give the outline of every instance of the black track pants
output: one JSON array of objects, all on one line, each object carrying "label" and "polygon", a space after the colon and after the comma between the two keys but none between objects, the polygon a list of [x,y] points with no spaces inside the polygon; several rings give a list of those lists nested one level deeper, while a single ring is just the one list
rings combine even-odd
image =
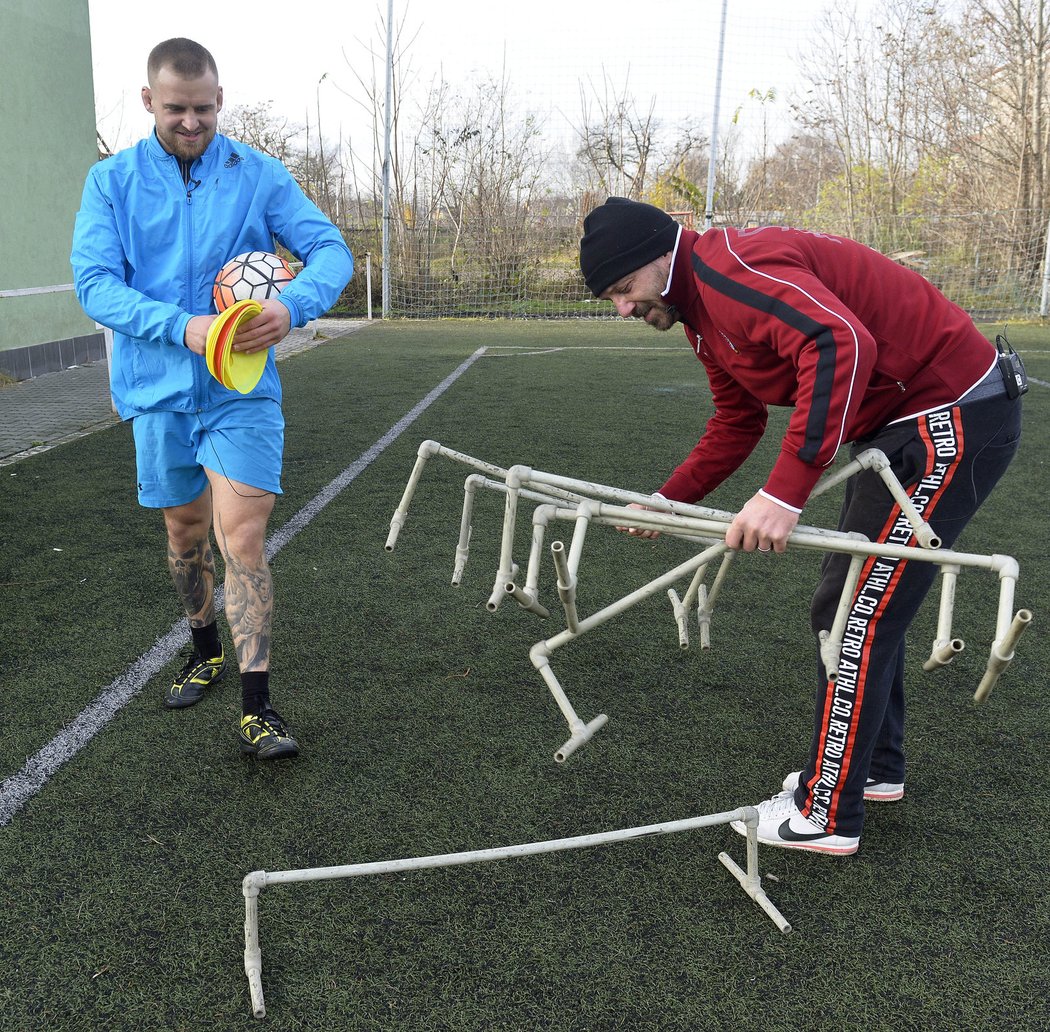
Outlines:
[{"label": "black track pants", "polygon": [[[860,835],[864,815],[863,790],[868,776],[879,782],[904,783],[904,660],[906,631],[940,570],[935,564],[872,557],[865,562],[854,596],[844,636],[837,681],[830,685],[819,655],[815,723],[809,759],[794,798],[802,813],[819,826],[842,835]],[[1001,394],[888,426],[874,436],[854,444],[853,455],[867,448],[882,449],[913,503],[949,549],[1011,462],[1020,439],[1021,403]],[[874,541],[914,544],[911,528],[876,472],[867,470],[848,480],[839,525],[840,531],[859,531]],[[822,565],[822,576],[812,603],[811,620],[814,633],[831,628],[849,564],[849,555],[829,552]]]}]

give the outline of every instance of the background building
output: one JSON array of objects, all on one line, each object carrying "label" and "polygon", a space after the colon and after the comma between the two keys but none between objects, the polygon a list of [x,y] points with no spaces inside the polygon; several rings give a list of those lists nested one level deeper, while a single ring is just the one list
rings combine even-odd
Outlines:
[{"label": "background building", "polygon": [[72,291],[72,274],[69,263],[73,226],[86,173],[98,156],[93,91],[88,0],[0,0],[0,22],[3,26],[0,68],[0,131],[6,144],[0,149],[0,180],[4,185],[0,216],[0,238],[3,242],[5,260],[0,267],[0,372],[20,380],[105,357],[104,336],[81,310]]}]

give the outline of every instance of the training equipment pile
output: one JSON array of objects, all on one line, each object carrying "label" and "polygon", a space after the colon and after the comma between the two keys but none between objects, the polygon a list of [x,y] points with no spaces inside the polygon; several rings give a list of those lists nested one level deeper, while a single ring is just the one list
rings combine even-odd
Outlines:
[{"label": "training equipment pile", "polygon": [[[570,728],[570,737],[553,755],[560,764],[591,738],[609,719],[602,713],[586,723],[578,717],[550,664],[551,654],[658,592],[667,591],[682,648],[690,647],[690,624],[695,620],[702,648],[709,647],[712,609],[736,554],[725,545],[725,534],[735,514],[551,474],[520,465],[504,469],[428,440],[421,444],[401,502],[393,515],[385,550],[393,551],[427,460],[437,455],[479,470],[467,477],[452,583],[459,585],[468,556],[474,498],[479,487],[506,495],[498,571],[487,607],[493,613],[505,598],[512,598],[524,609],[545,618],[551,614],[538,596],[543,544],[549,525],[558,520],[574,524],[570,544],[552,540],[550,547],[566,629],[532,646],[529,657],[548,687]],[[941,594],[936,636],[923,669],[932,670],[950,663],[965,646],[952,632],[956,581],[963,567],[987,570],[999,575],[999,599],[995,632],[986,669],[973,698],[982,703],[1013,658],[1016,641],[1032,619],[1030,610],[1012,611],[1019,564],[1011,556],[971,554],[941,549],[939,539],[915,508],[881,451],[871,448],[819,482],[812,495],[819,495],[866,468],[879,475],[913,529],[916,545],[871,542],[862,535],[799,525],[788,539],[789,546],[823,553],[840,552],[851,556],[850,570],[843,588],[833,626],[820,632],[821,657],[831,682],[837,678],[847,616],[864,562],[873,556],[933,563],[941,568]],[[656,531],[702,545],[698,554],[595,613],[582,617],[576,608],[577,587],[586,534],[593,524]],[[520,500],[536,503],[532,517],[532,539],[523,583],[519,583],[520,566],[513,558]],[[717,560],[719,564],[709,587],[705,582],[707,570]],[[680,598],[673,586],[689,578],[688,588]],[[646,509],[628,508],[633,503]]]},{"label": "training equipment pile", "polygon": [[[549,544],[566,628],[531,647],[530,657],[569,725],[570,737],[555,753],[555,760],[562,763],[608,721],[603,713],[586,723],[578,717],[549,663],[552,653],[660,591],[667,591],[682,648],[690,647],[690,625],[695,621],[702,649],[710,646],[711,613],[735,554],[723,540],[734,515],[547,473],[519,465],[504,469],[428,440],[421,445],[403,497],[393,516],[385,549],[393,552],[427,459],[438,455],[478,470],[466,477],[460,530],[451,584],[459,585],[468,558],[475,494],[480,487],[506,496],[498,571],[487,608],[493,612],[510,597],[524,609],[545,618],[551,614],[538,595],[544,541],[549,526],[558,520],[574,525],[569,547],[557,539]],[[983,702],[1012,658],[1017,640],[1032,619],[1029,610],[1012,611],[1019,564],[1005,555],[982,556],[944,550],[894,475],[883,452],[874,449],[863,452],[841,470],[822,479],[813,494],[820,494],[866,468],[877,472],[913,530],[915,545],[873,543],[861,535],[799,526],[788,538],[790,548],[850,554],[850,568],[832,627],[820,632],[820,655],[830,680],[838,678],[848,611],[864,565],[873,556],[938,564],[941,574],[941,595],[935,639],[924,668],[929,671],[950,663],[965,645],[951,633],[956,581],[963,567],[992,571],[1000,580],[995,634],[986,668],[974,699]],[[277,872],[255,870],[244,877],[242,887],[245,909],[244,967],[255,1017],[266,1016],[259,931],[259,895],[267,886],[344,879],[505,860],[700,829],[740,821],[746,826],[746,866],[744,870],[723,851],[717,857],[752,901],[786,934],[792,927],[764,892],[757,859],[758,809],[748,805],[735,810],[595,834],[444,854]],[[589,616],[580,616],[576,603],[578,579],[586,534],[595,524],[667,534],[696,544],[700,550],[686,561]],[[523,584],[513,554],[519,502],[534,502],[530,550]],[[716,559],[718,564],[709,587],[705,575]],[[689,580],[681,597],[673,585]]]}]

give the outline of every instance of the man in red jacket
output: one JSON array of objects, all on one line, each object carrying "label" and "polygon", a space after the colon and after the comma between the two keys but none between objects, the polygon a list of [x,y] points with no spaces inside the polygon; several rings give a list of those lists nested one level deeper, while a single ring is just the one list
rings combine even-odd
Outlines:
[{"label": "man in red jacket", "polygon": [[[1016,382],[1001,371],[996,348],[976,329],[968,316],[919,275],[851,239],[784,228],[686,230],[657,207],[612,196],[587,216],[580,246],[581,271],[592,294],[612,302],[622,318],[638,318],[663,331],[680,322],[709,380],[715,411],[696,447],[656,494],[692,504],[705,497],[742,464],[765,432],[768,405],[794,408],[777,458],[765,483],[732,520],[725,538],[731,549],[782,553],[816,482],[843,444],[885,451],[894,472],[946,548],[950,546],[1007,468],[1019,443],[1021,410]],[[874,558],[863,569],[850,614],[850,655],[831,684],[819,659],[814,733],[807,765],[784,779],[783,791],[759,805],[759,842],[844,856],[857,851],[866,801],[892,801],[904,797],[904,652],[906,631],[936,575],[936,565]],[[885,542],[912,544],[911,529],[877,475],[866,471],[848,481],[838,529]],[[814,633],[830,629],[848,566],[848,555],[828,553],[810,611]]]}]

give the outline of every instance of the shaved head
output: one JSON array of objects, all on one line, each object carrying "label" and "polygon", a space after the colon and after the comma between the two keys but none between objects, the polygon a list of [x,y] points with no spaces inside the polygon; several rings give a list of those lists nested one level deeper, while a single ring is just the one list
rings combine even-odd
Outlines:
[{"label": "shaved head", "polygon": [[155,86],[158,73],[163,68],[170,69],[177,77],[185,79],[197,79],[210,72],[218,79],[218,73],[216,63],[208,50],[196,42],[186,38],[172,38],[157,45],[150,53],[147,64],[147,79],[150,86]]}]

